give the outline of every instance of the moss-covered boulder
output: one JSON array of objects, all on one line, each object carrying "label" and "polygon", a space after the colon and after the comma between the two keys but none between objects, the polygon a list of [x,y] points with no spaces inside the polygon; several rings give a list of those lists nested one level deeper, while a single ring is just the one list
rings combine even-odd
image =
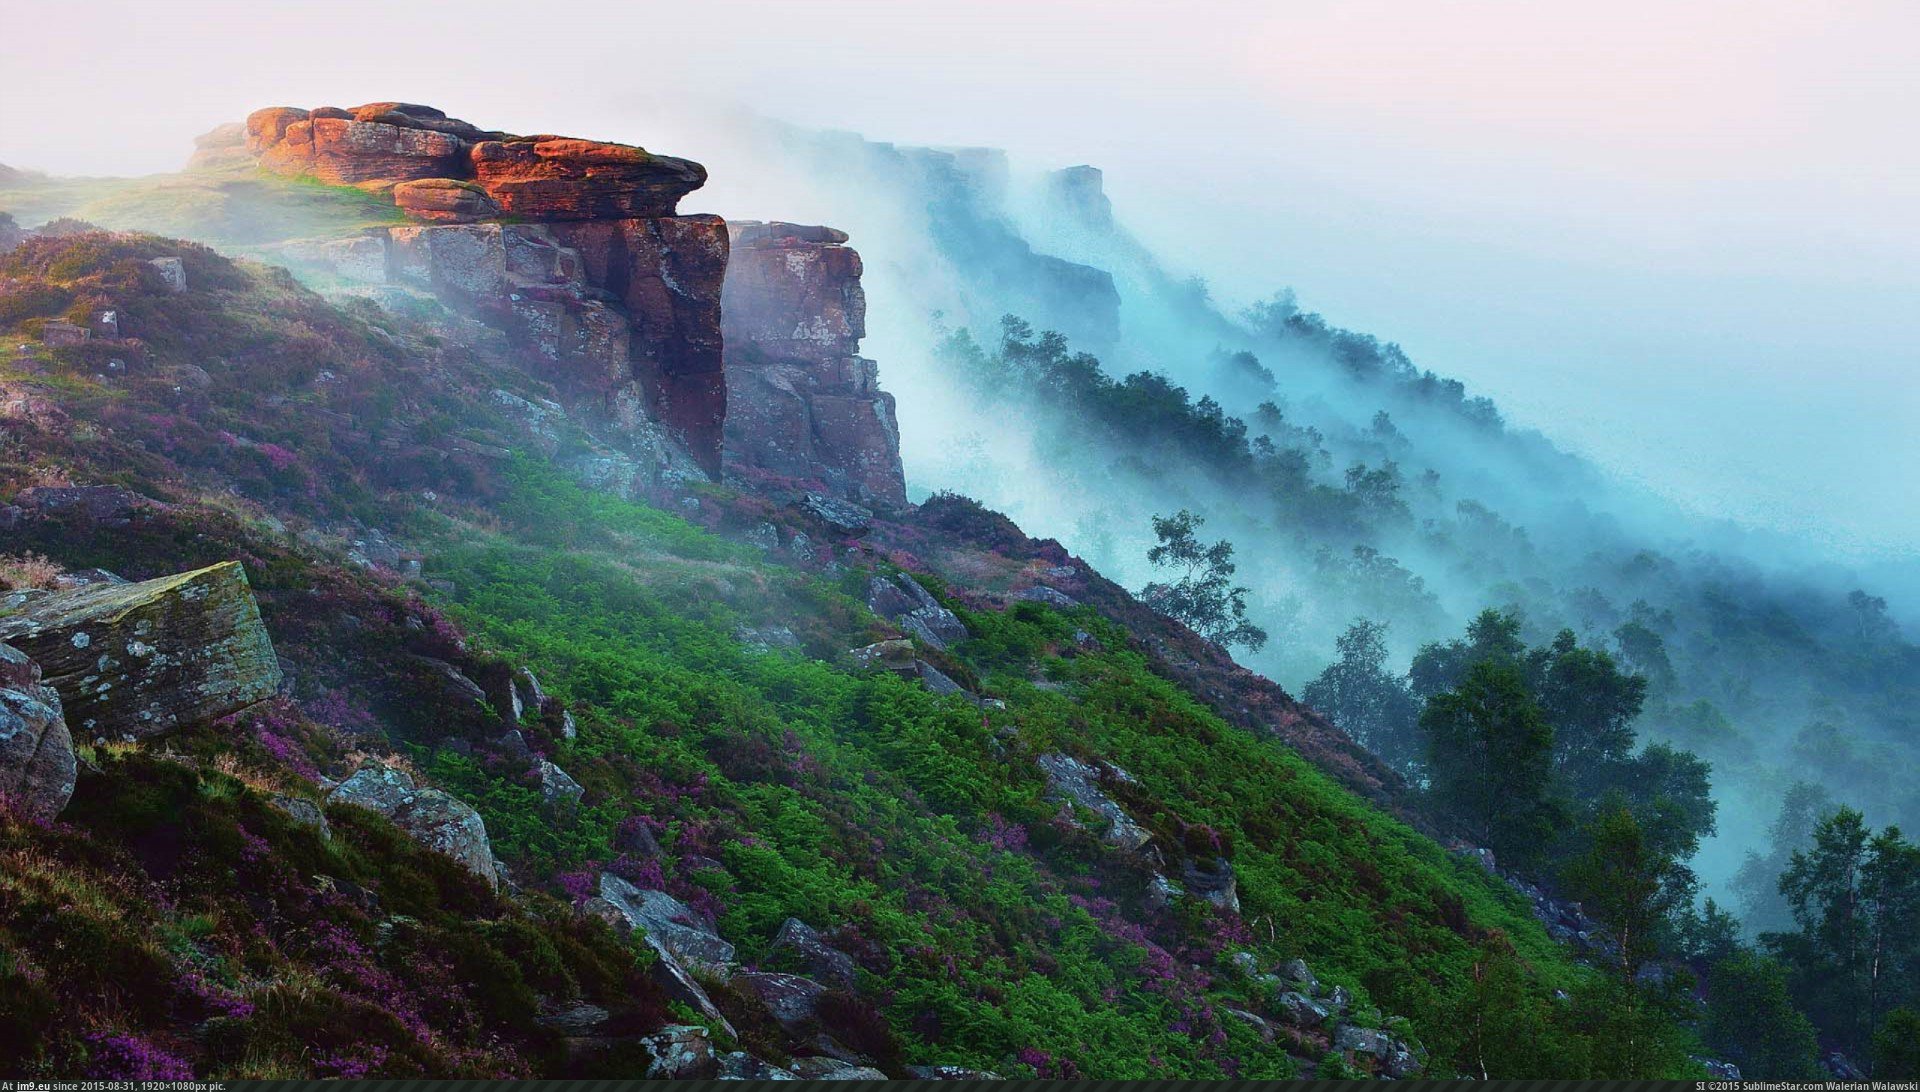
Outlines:
[{"label": "moss-covered boulder", "polygon": [[281,671],[241,564],[228,562],[195,571],[132,584],[100,584],[32,597],[0,619],[0,636],[40,665],[44,682],[59,694],[69,728],[77,738],[140,739],[218,718],[271,696],[281,683]]}]

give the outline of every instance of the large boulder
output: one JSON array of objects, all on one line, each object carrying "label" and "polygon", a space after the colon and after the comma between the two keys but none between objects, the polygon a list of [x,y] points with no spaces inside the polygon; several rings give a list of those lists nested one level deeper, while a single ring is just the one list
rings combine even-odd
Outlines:
[{"label": "large boulder", "polygon": [[139,739],[219,718],[271,696],[281,684],[281,671],[241,564],[228,562],[187,573],[131,584],[100,583],[28,599],[15,613],[0,618],[0,636],[40,665],[45,683],[58,692],[69,728],[82,738]]},{"label": "large boulder", "polygon": [[799,1032],[814,1019],[820,998],[827,992],[827,987],[816,981],[798,975],[770,972],[747,972],[735,976],[733,981],[743,986],[757,997],[774,1020],[791,1032]]},{"label": "large boulder", "polygon": [[[310,176],[335,185],[390,184],[417,179],[459,177],[471,173],[467,162],[468,142],[458,135],[422,125],[422,119],[389,109],[346,111],[328,107],[306,112],[290,108],[266,108],[248,116],[246,146],[257,154],[262,167],[274,173]],[[381,108],[397,104],[373,104]]]},{"label": "large boulder", "polygon": [[75,785],[76,761],[57,692],[41,684],[41,668],[17,649],[0,644],[0,799],[31,818],[49,819],[58,814],[71,797]]},{"label": "large boulder", "polygon": [[1151,834],[1131,818],[1122,807],[1099,787],[1103,772],[1124,781],[1125,774],[1114,767],[1101,768],[1056,751],[1040,756],[1037,762],[1047,779],[1049,799],[1074,804],[1106,819],[1108,825],[1103,837],[1108,843],[1128,851],[1140,850],[1151,840]]},{"label": "large boulder", "polygon": [[889,1080],[884,1072],[870,1066],[858,1065],[830,1057],[817,1056],[795,1059],[790,1070],[801,1080],[831,1081],[850,1080]]},{"label": "large boulder", "polygon": [[493,887],[498,887],[500,880],[482,817],[472,808],[439,789],[418,787],[407,772],[370,759],[329,794],[329,803],[357,805],[382,814],[423,845],[453,858]]},{"label": "large boulder", "polygon": [[669,1025],[638,1041],[649,1060],[643,1076],[648,1079],[672,1080],[709,1079],[716,1077],[719,1071],[719,1059],[706,1029],[691,1025]]},{"label": "large boulder", "polygon": [[508,214],[530,220],[600,220],[665,217],[674,215],[680,197],[705,184],[706,169],[693,161],[650,153],[640,147],[563,137],[537,137],[515,141],[485,141],[472,147],[471,160],[474,177]]},{"label": "large boulder", "polygon": [[[638,928],[655,956],[649,975],[668,998],[686,1004],[731,1036],[737,1033],[689,968],[663,940],[663,933],[648,928],[647,901],[638,888],[610,872],[600,876],[600,896],[588,901],[584,911],[605,920],[624,936]],[[722,977],[731,969],[724,963],[716,970],[710,966],[703,969]],[[727,958],[731,959],[731,949],[727,947]]]},{"label": "large boulder", "polygon": [[429,222],[464,224],[500,216],[502,211],[497,202],[477,183],[457,179],[431,178],[403,182],[395,186],[392,195],[395,205],[410,218]]}]

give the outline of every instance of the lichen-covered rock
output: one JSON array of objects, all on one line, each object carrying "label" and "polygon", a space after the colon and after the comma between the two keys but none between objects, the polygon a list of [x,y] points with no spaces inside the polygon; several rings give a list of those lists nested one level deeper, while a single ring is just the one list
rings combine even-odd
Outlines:
[{"label": "lichen-covered rock", "polygon": [[[359,110],[359,114],[328,108],[304,112],[290,108],[266,108],[248,116],[246,145],[259,156],[260,166],[280,174],[308,175],[331,184],[394,183],[416,179],[462,177],[471,173],[467,160],[469,143],[456,134],[425,126],[423,120],[393,109]],[[381,108],[400,104],[374,104]]]},{"label": "lichen-covered rock", "polygon": [[865,533],[870,528],[874,513],[864,506],[815,492],[806,494],[800,503],[800,507],[836,531],[850,535]]},{"label": "lichen-covered rock", "polygon": [[584,795],[584,788],[558,766],[543,757],[535,757],[534,773],[537,785],[546,804],[555,807],[579,803]]},{"label": "lichen-covered rock", "polygon": [[857,968],[851,957],[826,943],[821,934],[798,918],[788,917],[776,934],[770,946],[770,952],[777,956],[790,955],[815,979],[843,987],[851,987],[856,982]]},{"label": "lichen-covered rock", "polygon": [[0,640],[11,643],[40,665],[46,683],[59,693],[69,728],[81,738],[139,739],[215,719],[272,696],[281,682],[281,672],[241,564],[227,562],[191,572],[132,584],[99,584],[31,599],[15,613],[0,618]]},{"label": "lichen-covered rock", "polygon": [[361,806],[380,813],[425,846],[453,858],[493,887],[499,887],[500,879],[482,817],[474,809],[439,789],[417,787],[410,774],[371,759],[329,794],[328,802]]},{"label": "lichen-covered rock", "polygon": [[906,503],[894,399],[879,388],[877,364],[856,354],[865,331],[865,301],[858,253],[841,245],[847,236],[833,229],[780,223],[730,222],[732,245],[723,294],[729,410],[726,433],[727,459],[739,469],[754,469],[793,479],[822,481],[843,497],[889,507]]},{"label": "lichen-covered rock", "polygon": [[1283,991],[1274,1000],[1274,1012],[1286,1023],[1297,1028],[1311,1028],[1323,1025],[1330,1015],[1326,1008],[1305,994],[1295,991]]},{"label": "lichen-covered rock", "polygon": [[718,1058],[706,1029],[691,1025],[669,1025],[637,1041],[649,1059],[643,1076],[648,1079],[681,1080],[714,1078],[719,1068]]},{"label": "lichen-covered rock", "polygon": [[[1139,850],[1151,840],[1151,834],[1131,818],[1122,807],[1100,788],[1101,769],[1062,753],[1055,752],[1040,756],[1037,762],[1048,780],[1048,799],[1073,803],[1106,819],[1109,825],[1103,836],[1107,842],[1127,851]],[[1109,767],[1115,777],[1123,777],[1123,772]]]},{"label": "lichen-covered rock", "polygon": [[1002,1076],[991,1071],[944,1065],[932,1066],[908,1066],[907,1071],[912,1077],[922,1080],[1004,1080]]},{"label": "lichen-covered rock", "polygon": [[1182,863],[1182,875],[1186,888],[1221,910],[1233,913],[1239,913],[1240,904],[1237,894],[1237,878],[1231,863],[1223,858],[1216,858],[1212,863],[1203,863],[1190,860]]},{"label": "lichen-covered rock", "polygon": [[41,684],[41,668],[17,649],[0,644],[0,797],[26,816],[49,820],[65,806],[74,791],[77,765],[57,692]]},{"label": "lichen-covered rock", "polygon": [[309,798],[282,793],[275,793],[268,799],[271,804],[299,824],[315,830],[323,840],[331,840],[331,828],[324,811],[319,804]]},{"label": "lichen-covered rock", "polygon": [[[608,872],[600,876],[601,895],[586,902],[584,912],[604,919],[623,936],[638,928],[656,956],[649,975],[666,996],[691,1007],[730,1036],[736,1034],[733,1027],[689,969],[663,939],[663,932],[647,928],[646,901],[632,884]],[[709,967],[704,969],[723,976],[730,968],[724,963],[717,968]],[[727,960],[731,960],[732,948],[725,948]]]},{"label": "lichen-covered rock", "polygon": [[515,141],[486,141],[475,145],[470,153],[474,177],[508,214],[535,221],[629,219],[673,216],[680,198],[706,182],[706,169],[693,161],[654,154],[633,146],[562,137],[538,137]]},{"label": "lichen-covered rock", "polygon": [[870,1066],[856,1065],[839,1059],[827,1057],[806,1057],[794,1060],[791,1069],[796,1077],[803,1080],[824,1080],[828,1081],[851,1080],[888,1080],[886,1073]]}]

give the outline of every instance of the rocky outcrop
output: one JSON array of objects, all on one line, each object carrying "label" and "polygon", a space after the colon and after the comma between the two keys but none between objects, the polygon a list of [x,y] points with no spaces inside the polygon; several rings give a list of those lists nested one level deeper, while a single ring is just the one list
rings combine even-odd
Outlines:
[{"label": "rocky outcrop", "polygon": [[378,103],[346,110],[262,109],[247,119],[247,145],[267,170],[386,190],[401,211],[424,226],[372,230],[360,238],[294,246],[287,255],[294,264],[391,291],[433,294],[459,312],[501,329],[525,349],[529,366],[560,388],[591,423],[608,429],[666,477],[718,475],[727,394],[722,351],[721,294],[728,254],[727,226],[716,216],[676,216],[677,201],[706,180],[701,165],[628,146],[557,136],[520,137],[485,131],[424,105]]},{"label": "rocky outcrop", "polygon": [[1105,819],[1108,825],[1102,837],[1111,844],[1126,851],[1141,850],[1151,839],[1150,833],[1129,816],[1123,808],[1100,788],[1101,777],[1108,776],[1120,780],[1129,780],[1126,772],[1110,765],[1095,766],[1058,752],[1040,756],[1037,762],[1046,777],[1048,799],[1080,807]]},{"label": "rocky outcrop", "polygon": [[329,793],[329,803],[357,805],[379,813],[427,847],[451,857],[493,887],[499,887],[500,878],[482,817],[477,811],[439,789],[418,787],[408,773],[376,761],[368,761],[352,776]]},{"label": "rocky outcrop", "polygon": [[896,508],[906,502],[894,398],[878,386],[878,364],[857,354],[865,329],[866,300],[861,284],[862,262],[842,232],[824,227],[747,221],[730,223],[731,257],[722,289],[729,407],[724,450],[730,466],[798,480],[821,481],[835,494],[872,505]]},{"label": "rocky outcrop", "polygon": [[46,685],[58,692],[69,728],[82,738],[140,739],[215,719],[272,696],[281,682],[281,672],[242,567],[235,561],[192,572],[133,584],[101,582],[70,591],[28,596],[11,615],[0,616],[0,636],[40,665]]},{"label": "rocky outcrop", "polygon": [[867,605],[873,613],[894,623],[925,644],[940,651],[948,651],[951,646],[967,639],[971,635],[959,618],[941,604],[909,574],[899,573],[890,579],[876,575],[869,582]]},{"label": "rocky outcrop", "polygon": [[856,981],[857,969],[852,957],[828,944],[819,932],[797,918],[790,917],[784,922],[772,941],[769,952],[777,958],[792,958],[815,979],[845,988],[851,988]]},{"label": "rocky outcrop", "polygon": [[0,644],[0,802],[10,803],[18,812],[40,820],[55,817],[71,797],[75,786],[76,761],[57,692],[41,683],[41,668],[17,649]]},{"label": "rocky outcrop", "polygon": [[693,971],[724,978],[730,972],[734,949],[714,932],[711,924],[665,892],[643,890],[615,874],[602,873],[599,878],[599,897],[588,901],[585,911],[603,918],[624,935],[638,929],[656,957],[649,971],[655,983],[671,999],[690,1006],[715,1025],[734,1035],[733,1027],[697,979]]}]

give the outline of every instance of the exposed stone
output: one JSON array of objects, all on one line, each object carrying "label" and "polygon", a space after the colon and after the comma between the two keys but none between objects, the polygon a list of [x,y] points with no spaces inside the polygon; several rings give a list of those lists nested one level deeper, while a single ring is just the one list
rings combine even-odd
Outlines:
[{"label": "exposed stone", "polygon": [[257,153],[262,167],[281,174],[306,174],[332,184],[395,183],[414,179],[460,177],[468,175],[467,143],[457,135],[419,126],[415,120],[390,110],[369,114],[381,120],[368,122],[351,115],[331,116],[345,112],[322,110],[304,112],[272,107],[250,115],[247,122],[248,147]]},{"label": "exposed stone", "polygon": [[765,1060],[746,1053],[737,1051],[720,1056],[716,1080],[797,1080],[792,1072]]},{"label": "exposed stone", "polygon": [[1239,1008],[1225,1007],[1224,1011],[1229,1015],[1249,1025],[1263,1043],[1272,1043],[1278,1034],[1271,1023],[1259,1015]]},{"label": "exposed stone", "polygon": [[14,503],[31,515],[76,520],[108,526],[126,526],[146,511],[164,507],[155,501],[120,486],[94,485],[90,486],[44,486],[25,489],[16,494]]},{"label": "exposed stone", "polygon": [[1048,781],[1048,798],[1077,805],[1106,819],[1109,825],[1103,837],[1109,843],[1129,851],[1138,850],[1147,844],[1152,836],[1128,815],[1125,810],[1099,787],[1102,770],[1065,754],[1056,752],[1040,756],[1037,761]]},{"label": "exposed stone", "polygon": [[367,760],[354,775],[335,788],[328,796],[329,803],[356,805],[380,813],[425,846],[452,858],[496,889],[501,882],[483,820],[476,810],[437,788],[418,788],[408,773],[374,760]]},{"label": "exposed stone", "polygon": [[1043,585],[1034,585],[1022,591],[1018,597],[1023,600],[1040,603],[1060,609],[1071,609],[1079,605],[1077,600],[1053,588]]},{"label": "exposed stone", "polygon": [[55,347],[68,346],[83,344],[91,338],[91,331],[86,327],[59,320],[49,320],[42,325],[41,339],[44,344]]},{"label": "exposed stone", "polygon": [[274,694],[282,675],[241,564],[227,562],[192,572],[133,584],[98,584],[32,599],[15,614],[0,617],[0,641],[10,642],[39,664],[47,684],[59,693],[69,728],[83,737],[144,738],[227,715]]},{"label": "exposed stone", "polygon": [[858,669],[863,670],[878,668],[903,673],[914,671],[916,662],[912,643],[904,639],[892,639],[851,650],[848,654]]},{"label": "exposed stone", "polygon": [[859,254],[841,245],[847,236],[833,229],[776,223],[736,222],[728,225],[733,241],[723,294],[729,410],[725,440],[729,464],[793,479],[822,481],[842,497],[893,508],[906,503],[894,399],[877,386],[877,364],[856,355],[866,326]]},{"label": "exposed stone", "polygon": [[869,529],[874,513],[866,507],[819,493],[808,493],[801,501],[802,508],[836,530],[849,535],[861,534]]},{"label": "exposed stone", "polygon": [[543,757],[535,757],[535,778],[544,801],[551,807],[580,803],[584,795],[584,789],[560,767]]},{"label": "exposed stone", "polygon": [[637,1041],[650,1059],[642,1076],[649,1079],[684,1080],[714,1078],[719,1070],[718,1058],[705,1028],[691,1025],[669,1025]]},{"label": "exposed stone", "polygon": [[487,141],[473,146],[471,157],[474,176],[508,214],[532,220],[605,220],[672,216],[681,197],[704,184],[707,173],[700,163],[654,154],[638,147],[562,137],[540,137],[511,142]]},{"label": "exposed stone", "polygon": [[827,944],[821,934],[798,918],[790,917],[782,925],[770,944],[770,952],[776,955],[790,953],[815,979],[843,987],[854,986],[858,968],[851,957]]},{"label": "exposed stone", "polygon": [[1283,991],[1274,999],[1274,1011],[1284,1022],[1294,1027],[1305,1028],[1317,1027],[1326,1022],[1330,1014],[1324,1007],[1305,994],[1295,991]]},{"label": "exposed stone", "polygon": [[176,293],[187,291],[188,281],[184,264],[179,257],[157,257],[149,260],[148,264],[156,270],[169,290]]},{"label": "exposed stone", "polygon": [[1002,1076],[995,1072],[948,1065],[934,1065],[932,1066],[907,1066],[907,1072],[917,1080],[1005,1080]]},{"label": "exposed stone", "polygon": [[1190,860],[1182,863],[1182,877],[1188,890],[1222,910],[1238,914],[1240,905],[1237,895],[1237,879],[1231,863],[1221,857],[1205,866]]},{"label": "exposed stone", "polygon": [[477,183],[457,179],[431,178],[402,182],[394,187],[392,195],[395,205],[410,218],[435,223],[465,224],[501,216],[502,210],[496,201]]},{"label": "exposed stone", "polygon": [[855,1065],[838,1059],[826,1057],[807,1057],[796,1059],[790,1069],[799,1080],[888,1080],[886,1073],[869,1066]]},{"label": "exposed stone", "polygon": [[930,647],[943,651],[971,636],[964,624],[908,574],[898,573],[891,578],[876,576],[869,580],[867,606],[877,615],[892,621]]},{"label": "exposed stone", "polygon": [[797,1031],[814,1018],[819,1000],[827,991],[827,987],[812,979],[796,975],[770,972],[748,972],[734,976],[732,981],[745,987],[758,997],[767,1011],[777,1022],[790,1031]]},{"label": "exposed stone", "polygon": [[668,951],[685,966],[723,976],[728,973],[734,958],[734,947],[718,936],[710,922],[679,900],[663,891],[643,889],[610,872],[600,875],[600,896],[619,911],[629,924],[645,931],[650,942]]},{"label": "exposed stone", "polygon": [[320,805],[309,798],[282,793],[276,793],[269,797],[269,803],[286,814],[296,823],[314,829],[323,840],[331,840],[331,828],[324,811]]},{"label": "exposed stone", "polygon": [[1165,875],[1155,872],[1147,885],[1145,900],[1149,908],[1155,910],[1162,910],[1172,905],[1173,900],[1184,894],[1184,889]]},{"label": "exposed stone", "polygon": [[944,696],[957,694],[971,696],[963,687],[933,665],[922,660],[916,660],[914,666],[917,675],[926,689],[937,695]]},{"label": "exposed stone", "polygon": [[555,1013],[535,1018],[538,1024],[555,1030],[568,1037],[577,1037],[595,1034],[611,1019],[611,1013],[603,1007],[581,1001]]},{"label": "exposed stone", "polygon": [[195,150],[187,164],[187,170],[204,170],[243,165],[249,163],[249,152],[246,146],[247,131],[244,123],[226,123],[194,138]]},{"label": "exposed stone", "polygon": [[0,798],[11,802],[23,815],[48,820],[58,814],[72,796],[78,767],[57,692],[41,683],[41,668],[27,656],[11,646],[0,644]]},{"label": "exposed stone", "polygon": [[1694,1061],[1702,1066],[1708,1073],[1710,1078],[1715,1080],[1738,1081],[1744,1079],[1737,1064],[1699,1056],[1690,1056],[1690,1060]]}]

